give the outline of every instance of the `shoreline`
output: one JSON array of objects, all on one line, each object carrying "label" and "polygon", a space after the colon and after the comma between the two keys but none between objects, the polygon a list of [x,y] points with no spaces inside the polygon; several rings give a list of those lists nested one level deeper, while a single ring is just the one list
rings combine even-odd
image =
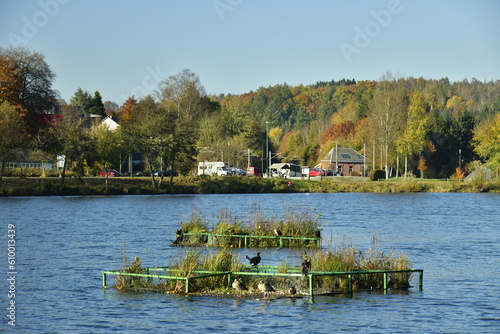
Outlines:
[{"label": "shoreline", "polygon": [[[159,186],[155,188],[150,177],[113,177],[108,179],[100,177],[88,177],[82,178],[66,177],[63,193],[59,191],[59,177],[3,177],[0,186],[0,196],[32,196],[99,195],[137,195],[170,194],[209,194],[254,193],[335,193],[346,192],[401,193],[424,192],[485,192],[500,193],[500,180],[467,182],[452,180],[434,180],[410,178],[406,180],[401,178],[385,180],[373,181],[360,177],[319,177],[307,179],[295,178],[288,179],[276,178],[240,177],[235,176],[227,177],[212,177],[181,176],[173,178],[173,183],[169,185],[169,179],[164,178]],[[160,180],[157,176],[156,181]]]}]

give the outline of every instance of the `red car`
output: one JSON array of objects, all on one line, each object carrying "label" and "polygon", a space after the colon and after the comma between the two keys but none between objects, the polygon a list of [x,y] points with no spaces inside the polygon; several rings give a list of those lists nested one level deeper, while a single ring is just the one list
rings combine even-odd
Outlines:
[{"label": "red car", "polygon": [[314,176],[325,176],[326,174],[324,170],[319,168],[310,168],[309,171],[309,176],[313,177]]},{"label": "red car", "polygon": [[263,174],[259,167],[248,167],[246,171],[246,175],[249,176],[263,176]]},{"label": "red car", "polygon": [[101,177],[107,177],[105,176],[112,177],[116,177],[120,176],[120,172],[116,170],[111,169],[107,169],[100,172],[99,175]]}]

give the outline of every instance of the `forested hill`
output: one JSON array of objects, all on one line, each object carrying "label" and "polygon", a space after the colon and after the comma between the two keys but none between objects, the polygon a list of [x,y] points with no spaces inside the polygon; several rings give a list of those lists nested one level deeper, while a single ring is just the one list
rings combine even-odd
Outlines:
[{"label": "forested hill", "polygon": [[401,165],[405,157],[409,157],[409,169],[416,173],[419,161],[425,161],[427,177],[449,177],[454,172],[460,158],[465,164],[480,159],[475,153],[472,140],[474,130],[500,111],[500,82],[464,81],[451,83],[447,78],[436,80],[417,78],[394,79],[389,73],[383,80],[375,81],[335,80],[308,85],[289,86],[285,83],[256,90],[239,96],[231,95],[212,96],[211,100],[219,104],[202,123],[199,130],[200,146],[210,148],[204,155],[218,155],[234,165],[246,164],[247,155],[240,153],[249,147],[259,156],[265,148],[267,126],[270,150],[287,160],[294,160],[305,165],[315,165],[336,143],[343,147],[351,147],[366,155],[369,162],[375,161],[375,167],[382,168],[389,166],[395,168],[399,157]]}]

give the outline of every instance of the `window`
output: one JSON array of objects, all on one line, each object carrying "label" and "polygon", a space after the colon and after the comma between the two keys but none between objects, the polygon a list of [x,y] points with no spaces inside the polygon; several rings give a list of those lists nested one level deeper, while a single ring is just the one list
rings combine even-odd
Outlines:
[{"label": "window", "polygon": [[346,159],[350,159],[351,158],[349,154],[341,154],[342,157]]}]

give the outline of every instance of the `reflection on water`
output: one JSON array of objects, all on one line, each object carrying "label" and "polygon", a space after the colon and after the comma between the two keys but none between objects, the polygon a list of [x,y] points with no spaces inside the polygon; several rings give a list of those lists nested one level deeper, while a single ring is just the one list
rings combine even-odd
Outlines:
[{"label": "reflection on water", "polygon": [[[16,224],[16,241],[19,246],[18,258],[17,329],[23,332],[43,331],[50,332],[155,332],[162,331],[230,333],[249,332],[297,333],[366,332],[459,332],[492,333],[500,332],[498,297],[500,293],[499,262],[500,228],[500,194],[423,194],[266,194],[82,197],[0,198],[0,209],[4,233],[0,242],[6,244],[6,224]],[[349,295],[316,296],[311,304],[308,298],[284,298],[264,301],[258,294],[255,298],[220,298],[149,293],[120,293],[112,289],[101,291],[101,270],[122,268],[124,253],[130,258],[139,256],[146,266],[167,265],[183,254],[183,248],[170,248],[179,221],[188,219],[195,209],[213,223],[221,209],[227,209],[235,217],[245,220],[256,206],[270,217],[281,217],[291,207],[321,213],[325,248],[351,243],[364,251],[370,247],[372,234],[379,233],[381,240],[380,247],[387,252],[393,250],[407,252],[415,268],[425,269],[423,291],[413,288],[408,291],[364,292]],[[293,264],[300,257],[301,249],[261,249],[262,264],[274,265],[284,261]],[[241,256],[255,254],[256,249],[232,250]],[[2,271],[7,273],[6,264],[2,261]],[[203,253],[215,250],[203,247]],[[0,328],[7,329],[5,321]],[[2,286],[6,292],[5,279]]]}]

